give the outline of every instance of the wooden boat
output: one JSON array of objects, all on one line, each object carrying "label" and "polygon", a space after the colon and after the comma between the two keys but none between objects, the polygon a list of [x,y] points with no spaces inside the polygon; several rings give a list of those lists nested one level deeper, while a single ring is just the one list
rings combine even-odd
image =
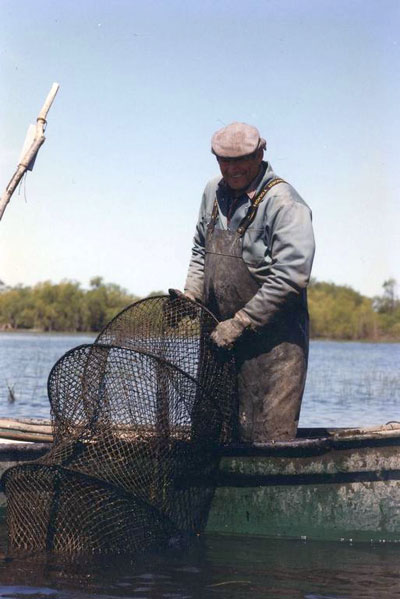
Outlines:
[{"label": "wooden boat", "polygon": [[[233,445],[221,447],[219,471],[215,480],[215,491],[208,518],[206,532],[221,534],[261,535],[265,537],[378,542],[400,542],[400,423],[391,423],[380,427],[345,429],[299,429],[297,440],[253,445]],[[17,463],[38,458],[48,450],[52,439],[51,425],[45,421],[0,419],[0,474],[7,468]],[[0,516],[4,518],[5,496],[0,495]],[[187,483],[197,487],[202,482],[197,478]]]}]

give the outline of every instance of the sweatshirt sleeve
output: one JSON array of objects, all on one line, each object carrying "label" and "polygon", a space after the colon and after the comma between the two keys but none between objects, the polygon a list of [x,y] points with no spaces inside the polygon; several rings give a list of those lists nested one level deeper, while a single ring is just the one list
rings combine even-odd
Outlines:
[{"label": "sweatshirt sleeve", "polygon": [[306,204],[293,198],[289,193],[281,197],[277,196],[272,201],[265,233],[269,241],[271,261],[269,265],[267,275],[261,287],[249,302],[244,306],[243,310],[251,320],[254,328],[265,325],[293,294],[298,296],[309,282],[315,249],[311,212]]},{"label": "sweatshirt sleeve", "polygon": [[208,220],[207,219],[207,187],[203,194],[197,223],[194,236],[193,243],[192,252],[185,284],[184,289],[185,292],[191,292],[195,298],[201,301],[204,299],[204,271],[205,249],[205,240]]}]

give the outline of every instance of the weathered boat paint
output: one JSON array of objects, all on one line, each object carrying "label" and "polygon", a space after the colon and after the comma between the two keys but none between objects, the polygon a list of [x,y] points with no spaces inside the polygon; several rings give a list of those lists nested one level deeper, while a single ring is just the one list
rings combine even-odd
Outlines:
[{"label": "weathered boat paint", "polygon": [[[291,442],[256,445],[232,445],[221,448],[219,471],[212,481],[198,477],[184,481],[185,486],[197,487],[206,484],[215,486],[215,493],[210,508],[206,533],[256,535],[269,537],[379,542],[384,541],[400,542],[400,423],[385,426],[366,429],[304,429],[299,431],[299,438]],[[38,458],[48,450],[50,443],[9,442],[0,443],[0,474],[15,463]],[[29,421],[30,427],[28,434],[35,434],[34,427],[41,426],[40,434],[51,434],[48,423]],[[15,436],[20,439],[22,427],[7,424],[7,436],[12,436],[11,429],[16,428]],[[0,495],[0,516],[4,513],[5,497]]]},{"label": "weathered boat paint", "polygon": [[[208,520],[207,531],[214,533],[260,535],[272,537],[355,541],[400,541],[400,437],[374,438],[365,433],[360,436],[333,436],[316,445],[315,455],[305,455],[299,446],[297,455],[281,455],[270,447],[259,448],[254,454],[239,455],[239,449],[221,458],[217,485]],[[313,448],[311,443],[304,450],[310,452]]]}]

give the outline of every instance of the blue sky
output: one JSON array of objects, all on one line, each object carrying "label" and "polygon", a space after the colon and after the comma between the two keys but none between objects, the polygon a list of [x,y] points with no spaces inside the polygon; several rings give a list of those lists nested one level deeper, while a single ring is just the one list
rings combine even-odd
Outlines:
[{"label": "blue sky", "polygon": [[267,156],[278,175],[290,181],[312,208],[317,246],[313,275],[319,279],[349,285],[368,296],[380,293],[383,281],[392,276],[400,282],[399,190],[400,8],[399,0],[266,0],[262,1],[94,0],[0,0],[0,183],[2,192],[14,172],[29,123],[33,122],[54,80],[61,86],[48,118],[47,137],[32,173],[14,195],[0,224],[0,279],[10,285],[73,279],[85,286],[97,274],[141,296],[153,290],[183,287],[201,194],[207,180],[219,172],[210,150],[210,137],[215,130],[236,119],[256,125],[268,142]]}]

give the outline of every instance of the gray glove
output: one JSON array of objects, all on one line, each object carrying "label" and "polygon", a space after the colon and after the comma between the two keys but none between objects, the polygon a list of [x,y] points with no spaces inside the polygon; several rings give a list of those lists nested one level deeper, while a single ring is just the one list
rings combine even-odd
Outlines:
[{"label": "gray glove", "polygon": [[196,298],[192,292],[188,291],[183,292],[177,289],[170,288],[169,290],[168,288],[168,293],[172,299],[180,298],[185,297],[193,301],[196,301]]},{"label": "gray glove", "polygon": [[193,296],[188,293],[184,293],[180,290],[171,288],[167,291],[171,299],[163,305],[164,317],[167,326],[174,328],[178,327],[180,323],[184,318],[188,317],[193,320],[198,317],[198,303]]},{"label": "gray glove", "polygon": [[220,348],[232,349],[235,342],[241,335],[246,328],[251,325],[251,320],[244,312],[240,310],[235,315],[233,318],[220,322],[211,334],[212,341]]}]

